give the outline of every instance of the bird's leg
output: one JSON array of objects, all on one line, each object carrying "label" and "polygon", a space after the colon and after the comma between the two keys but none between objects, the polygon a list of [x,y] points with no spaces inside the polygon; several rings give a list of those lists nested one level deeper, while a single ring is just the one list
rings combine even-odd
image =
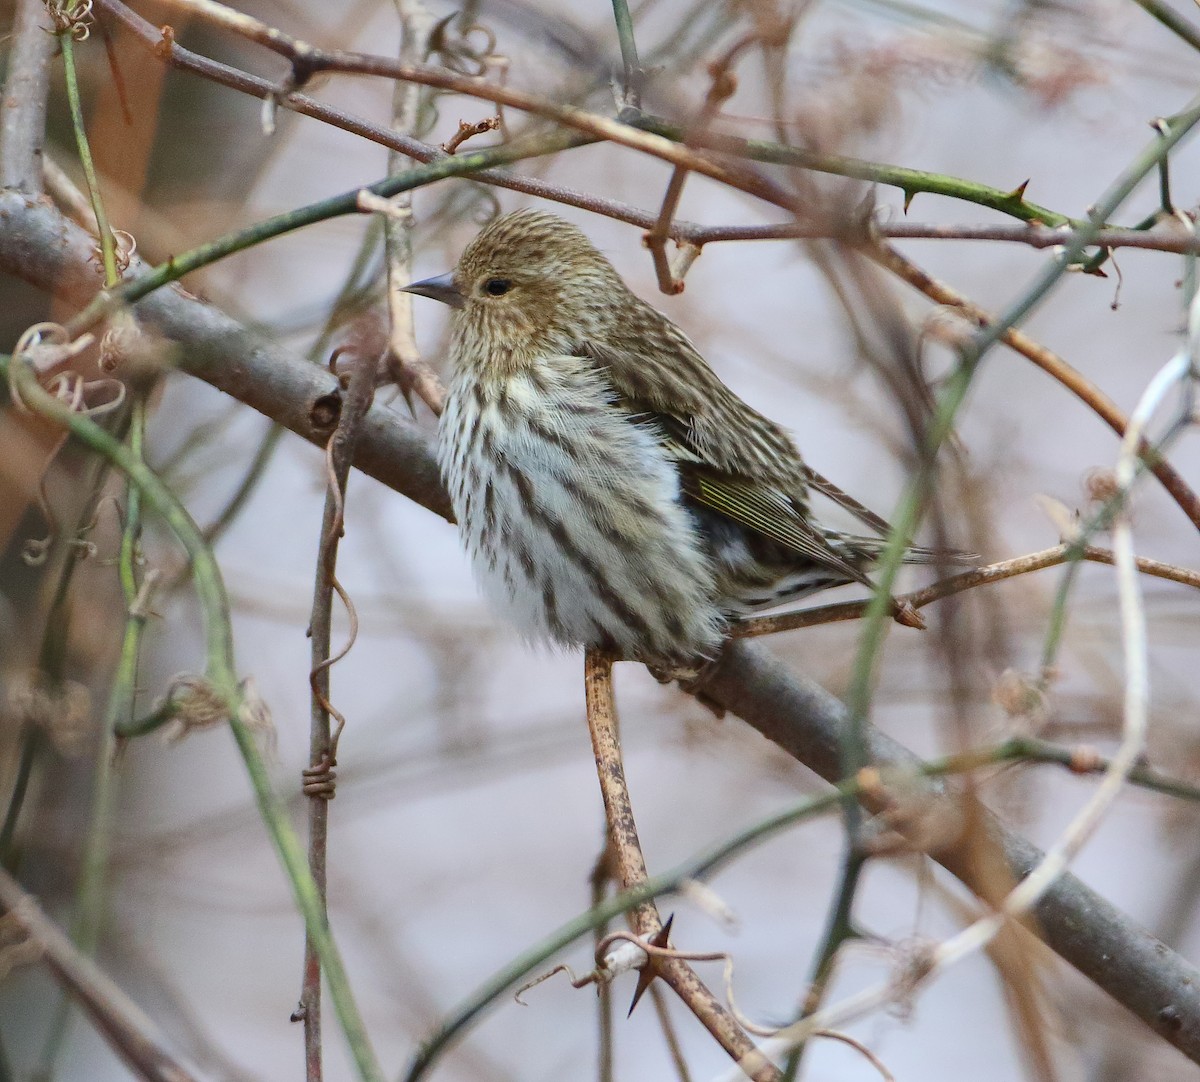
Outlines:
[{"label": "bird's leg", "polygon": [[[643,884],[648,877],[625,778],[619,739],[612,679],[613,656],[599,649],[589,648],[585,654],[585,691],[589,727],[604,806],[616,878],[623,889]],[[663,978],[735,1061],[756,1082],[779,1082],[781,1074],[760,1052],[734,1019],[685,961],[677,958],[648,959],[646,971]],[[647,901],[632,909],[631,918],[636,934],[648,940],[662,932],[662,922],[654,901]]]}]

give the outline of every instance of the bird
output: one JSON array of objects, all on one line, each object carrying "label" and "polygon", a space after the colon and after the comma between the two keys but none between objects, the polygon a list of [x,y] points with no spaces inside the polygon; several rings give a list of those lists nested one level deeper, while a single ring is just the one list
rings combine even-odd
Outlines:
[{"label": "bird", "polygon": [[[453,271],[406,286],[408,292],[450,305],[449,382],[438,429],[437,458],[465,547],[483,592],[529,641],[605,651],[611,657],[671,669],[713,661],[735,622],[747,615],[848,583],[873,586],[868,571],[885,547],[890,525],[808,466],[788,432],[734,394],[675,323],[636,295],[580,228],[549,212],[528,208],[493,218],[465,247]],[[872,531],[861,536],[823,526],[812,513],[812,494],[828,496]],[[947,554],[913,545],[905,553],[906,562],[935,563]]]}]

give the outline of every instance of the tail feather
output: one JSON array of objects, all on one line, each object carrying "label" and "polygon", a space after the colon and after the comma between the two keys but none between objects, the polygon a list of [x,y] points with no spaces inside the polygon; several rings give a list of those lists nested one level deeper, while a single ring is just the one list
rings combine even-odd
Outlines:
[{"label": "tail feather", "polygon": [[[944,549],[912,545],[907,548],[904,557],[904,563],[919,565],[934,565],[946,563],[968,566],[980,562],[979,554],[960,550]],[[829,531],[827,535],[832,543],[845,551],[869,562],[874,562],[882,555],[888,544],[887,538],[852,535]]]}]

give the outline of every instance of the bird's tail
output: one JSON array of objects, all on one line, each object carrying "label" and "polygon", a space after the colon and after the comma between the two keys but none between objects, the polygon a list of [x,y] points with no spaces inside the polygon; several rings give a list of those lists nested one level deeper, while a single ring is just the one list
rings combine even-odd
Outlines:
[{"label": "bird's tail", "polygon": [[[907,548],[904,557],[905,564],[930,565],[948,564],[968,566],[978,563],[980,559],[979,554],[960,550],[944,549],[912,545]],[[872,563],[882,555],[888,544],[887,537],[861,536],[827,531],[827,536],[839,548],[865,562]]]},{"label": "bird's tail", "polygon": [[939,549],[922,546],[909,546],[905,553],[904,562],[911,564],[929,565],[948,564],[968,566],[979,563],[981,556],[977,553],[962,550],[946,549]]}]

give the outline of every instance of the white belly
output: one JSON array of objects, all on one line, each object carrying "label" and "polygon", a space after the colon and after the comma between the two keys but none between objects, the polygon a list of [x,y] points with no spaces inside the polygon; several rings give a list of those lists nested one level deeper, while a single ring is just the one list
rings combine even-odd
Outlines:
[{"label": "white belly", "polygon": [[484,592],[527,638],[570,646],[593,645],[614,649],[622,656],[650,661],[712,654],[721,642],[723,621],[713,601],[713,575],[690,514],[678,502],[678,475],[655,432],[612,405],[604,380],[587,362],[571,357],[547,358],[537,371],[521,371],[485,394],[465,372],[451,386],[439,432],[439,460],[463,538]]}]

